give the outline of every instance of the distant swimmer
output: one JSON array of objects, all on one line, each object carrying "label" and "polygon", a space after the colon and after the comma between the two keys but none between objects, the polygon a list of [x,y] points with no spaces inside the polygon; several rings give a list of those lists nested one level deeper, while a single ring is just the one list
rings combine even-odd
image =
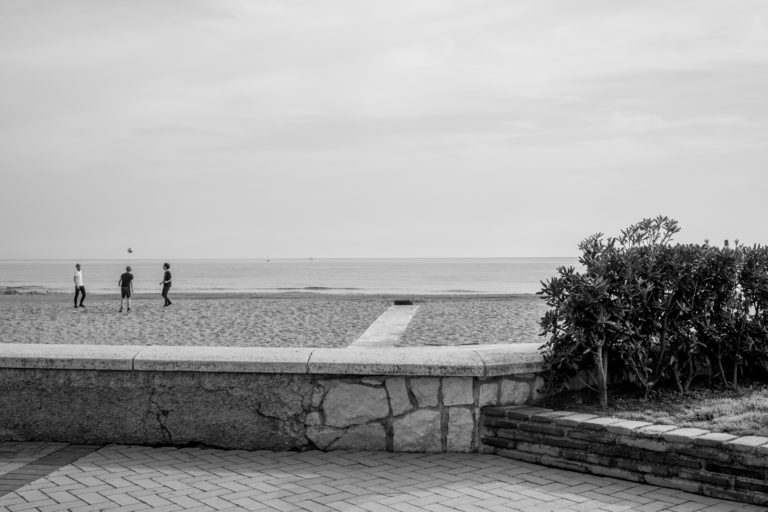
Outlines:
[{"label": "distant swimmer", "polygon": [[131,254],[133,253],[133,249],[129,247],[127,250],[128,253]]},{"label": "distant swimmer", "polygon": [[74,280],[75,290],[74,303],[74,307],[77,308],[78,306],[78,296],[81,295],[79,305],[81,307],[85,307],[83,303],[85,299],[86,295],[85,286],[84,288],[83,274],[79,263],[75,265],[76,269],[73,280]]},{"label": "distant swimmer", "polygon": [[119,312],[123,312],[123,303],[127,301],[127,311],[131,312],[131,298],[133,291],[133,281],[134,277],[131,271],[131,267],[127,265],[126,270],[120,277],[118,284],[121,289],[121,303]]}]

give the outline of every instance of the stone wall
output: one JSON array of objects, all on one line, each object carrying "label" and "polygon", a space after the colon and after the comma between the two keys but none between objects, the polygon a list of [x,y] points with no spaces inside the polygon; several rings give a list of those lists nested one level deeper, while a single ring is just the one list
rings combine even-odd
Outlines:
[{"label": "stone wall", "polygon": [[481,406],[521,404],[536,396],[544,382],[536,373],[541,364],[534,347],[508,345],[444,350],[440,348],[371,350],[297,349],[256,349],[23,345],[0,344],[0,440],[51,441],[90,444],[204,445],[246,449],[353,449],[428,452],[468,452],[481,450],[479,421]]},{"label": "stone wall", "polygon": [[303,434],[305,412],[309,407],[313,386],[304,375],[272,375],[187,372],[154,372],[42,369],[0,369],[0,440],[35,441],[53,441],[83,444],[206,445],[228,448],[259,449],[303,449],[308,443]]},{"label": "stone wall", "polygon": [[740,437],[693,428],[681,428],[671,425],[656,425],[649,423],[539,408],[518,406],[514,407],[491,407],[484,409],[482,441],[500,455],[537,464],[679,489],[690,492],[768,506],[768,437],[750,436]]},{"label": "stone wall", "polygon": [[315,381],[316,391],[306,422],[306,436],[318,449],[371,450],[383,450],[401,452],[474,452],[481,448],[479,423],[480,407],[492,404],[523,404],[541,389],[542,380],[534,374],[522,374],[517,376],[484,378],[472,377],[394,377],[372,376],[354,379],[334,377],[320,378]]}]

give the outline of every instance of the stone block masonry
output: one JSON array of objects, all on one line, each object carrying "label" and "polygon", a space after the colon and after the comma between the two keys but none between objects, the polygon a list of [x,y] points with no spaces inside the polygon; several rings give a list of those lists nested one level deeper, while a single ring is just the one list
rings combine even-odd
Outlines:
[{"label": "stone block masonry", "polygon": [[541,362],[534,344],[479,347],[383,349],[287,349],[204,347],[133,347],[0,344],[0,440],[31,441],[55,441],[81,444],[206,445],[225,448],[289,450],[375,450],[425,452],[470,452],[487,450],[479,440],[483,432],[479,422],[481,407],[520,404],[536,398],[543,382],[538,373]]},{"label": "stone block masonry", "polygon": [[681,428],[671,425],[655,425],[643,422],[524,406],[484,407],[481,422],[485,431],[481,442],[492,448],[494,453],[527,462],[673,488],[719,498],[731,499],[759,505],[768,505],[768,437],[754,436],[740,437],[693,428]]},{"label": "stone block masonry", "polygon": [[[531,390],[535,388],[536,375],[529,374],[520,376],[479,378],[475,377],[397,377],[371,376],[350,379],[337,376],[326,376],[315,379],[314,383],[321,397],[318,406],[309,412],[310,420],[306,426],[306,436],[313,446],[322,450],[384,450],[402,452],[476,452],[481,447],[479,425],[480,403],[524,403],[531,398]],[[510,381],[523,385],[529,390],[527,396],[515,396],[516,402],[507,402],[501,391]],[[482,396],[481,390],[496,389],[495,394]]]}]

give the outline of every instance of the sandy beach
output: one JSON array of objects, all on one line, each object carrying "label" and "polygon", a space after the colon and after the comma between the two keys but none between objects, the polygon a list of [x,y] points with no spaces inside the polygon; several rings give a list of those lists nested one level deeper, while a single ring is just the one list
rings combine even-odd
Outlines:
[{"label": "sandy beach", "polygon": [[[172,296],[173,306],[162,308],[162,298],[155,295],[137,295],[130,313],[118,313],[119,297],[89,294],[85,308],[74,309],[71,296],[62,294],[0,295],[0,343],[147,345],[305,347],[343,348],[356,339],[391,305],[394,297],[386,296],[301,294],[232,295],[189,294]],[[432,296],[413,298],[420,308],[403,336],[402,345],[455,345],[538,341],[538,321],[545,306],[538,297],[521,295],[493,297]]]},{"label": "sandy beach", "polygon": [[443,298],[437,297],[422,301],[418,311],[407,328],[400,344],[404,346],[427,345],[459,345],[534,342],[544,343],[544,339],[538,335],[540,331],[539,322],[546,309],[546,304],[539,296],[531,295],[492,297],[467,297]]}]

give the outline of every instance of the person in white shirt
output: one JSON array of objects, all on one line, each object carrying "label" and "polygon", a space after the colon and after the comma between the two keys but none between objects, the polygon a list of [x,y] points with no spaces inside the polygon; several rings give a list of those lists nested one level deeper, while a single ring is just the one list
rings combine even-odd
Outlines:
[{"label": "person in white shirt", "polygon": [[85,307],[83,303],[86,297],[86,293],[83,280],[83,276],[80,264],[78,263],[76,266],[76,271],[74,274],[75,293],[74,302],[74,307],[77,308],[78,306],[78,296],[81,294],[79,305],[81,307]]}]

